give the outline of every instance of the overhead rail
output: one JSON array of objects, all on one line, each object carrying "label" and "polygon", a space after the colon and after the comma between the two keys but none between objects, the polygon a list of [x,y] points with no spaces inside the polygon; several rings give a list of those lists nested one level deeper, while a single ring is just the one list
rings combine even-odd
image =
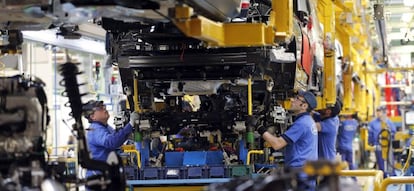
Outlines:
[{"label": "overhead rail", "polygon": [[369,73],[373,73],[375,74],[387,72],[405,72],[414,71],[414,67],[392,67],[388,68],[380,68],[373,70],[367,70],[364,72]]}]

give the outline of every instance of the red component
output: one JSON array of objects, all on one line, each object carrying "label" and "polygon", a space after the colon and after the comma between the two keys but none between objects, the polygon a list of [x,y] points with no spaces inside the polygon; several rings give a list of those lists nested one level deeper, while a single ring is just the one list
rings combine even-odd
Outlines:
[{"label": "red component", "polygon": [[[391,102],[393,100],[392,95],[392,89],[389,87],[385,87],[387,88],[384,88],[385,97],[385,101],[387,102]],[[385,83],[386,85],[390,85],[390,77],[388,72],[386,72],[385,75]],[[387,109],[386,113],[387,111],[387,116],[390,116],[390,112],[392,108],[392,106],[388,104],[386,106]]]},{"label": "red component", "polygon": [[211,146],[209,150],[212,151],[216,151],[220,149],[216,146]]},{"label": "red component", "polygon": [[241,5],[241,9],[248,9],[250,6],[250,2],[246,1],[244,2],[242,2]]},{"label": "red component", "polygon": [[305,73],[309,76],[311,76],[312,64],[312,55],[311,53],[309,39],[307,35],[303,34],[302,37],[302,66],[305,71]]},{"label": "red component", "polygon": [[111,80],[111,84],[115,84],[116,80],[116,76],[112,75]]},{"label": "red component", "polygon": [[308,30],[311,31],[313,26],[313,21],[311,16],[310,15],[307,25]]}]

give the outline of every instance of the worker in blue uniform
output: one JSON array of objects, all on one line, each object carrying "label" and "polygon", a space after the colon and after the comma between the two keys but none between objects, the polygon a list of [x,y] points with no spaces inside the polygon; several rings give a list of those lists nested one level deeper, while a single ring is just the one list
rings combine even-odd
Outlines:
[{"label": "worker in blue uniform", "polygon": [[[317,131],[315,123],[310,113],[317,105],[316,99],[313,93],[309,91],[299,91],[298,95],[293,100],[292,98],[290,110],[294,113],[295,116],[293,124],[289,127],[287,131],[279,137],[277,137],[267,131],[269,127],[259,126],[257,129],[258,133],[271,145],[273,149],[277,150],[285,148],[285,166],[292,168],[302,168],[307,160],[317,160]],[[306,183],[305,180],[298,180],[303,182],[302,186],[305,184],[310,184],[310,188],[301,187],[301,190],[311,190],[316,185],[316,181],[311,180]],[[299,178],[305,179],[308,177],[304,176]]]},{"label": "worker in blue uniform", "polygon": [[353,163],[353,141],[359,124],[357,120],[353,118],[353,116],[349,114],[350,115],[344,115],[344,119],[341,122],[338,130],[337,143],[337,149],[340,155],[341,155],[342,161],[346,161],[348,164],[350,170],[356,169]]},{"label": "worker in blue uniform", "polygon": [[[377,168],[383,171],[384,171],[384,176],[388,176],[388,170],[384,169],[385,163],[384,159],[382,155],[382,150],[385,149],[392,149],[388,147],[390,145],[381,145],[380,142],[380,135],[386,131],[388,132],[389,137],[385,137],[388,141],[386,142],[392,143],[396,130],[395,126],[386,115],[386,108],[384,107],[378,107],[376,110],[376,118],[373,119],[368,125],[368,132],[369,134],[368,139],[368,143],[371,145],[375,146],[375,150],[376,162]],[[392,159],[388,159],[387,163],[392,161]],[[394,174],[391,171],[391,175]]]},{"label": "worker in blue uniform", "polygon": [[324,159],[334,161],[336,156],[336,139],[339,126],[339,118],[338,116],[340,112],[342,107],[342,103],[338,100],[336,100],[335,104],[331,107],[326,108],[318,111],[320,115],[320,121],[315,118],[316,125],[318,132],[318,155],[319,159]]},{"label": "worker in blue uniform", "polygon": [[[106,161],[110,152],[114,151],[122,145],[128,138],[130,134],[133,130],[134,122],[139,119],[138,113],[133,112],[130,116],[130,121],[125,127],[115,131],[107,122],[110,116],[103,102],[101,101],[90,100],[83,107],[83,114],[90,124],[87,135],[87,139],[88,147],[93,160]],[[100,174],[100,171],[96,171],[88,170],[85,175],[88,177],[95,175]]]}]

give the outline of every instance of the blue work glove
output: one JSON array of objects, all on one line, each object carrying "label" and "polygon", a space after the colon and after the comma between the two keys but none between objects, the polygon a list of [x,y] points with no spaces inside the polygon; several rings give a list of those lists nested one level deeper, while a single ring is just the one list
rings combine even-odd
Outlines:
[{"label": "blue work glove", "polygon": [[132,127],[135,127],[136,124],[139,124],[139,119],[140,117],[138,113],[136,112],[132,112],[130,115],[130,120],[129,122]]},{"label": "blue work glove", "polygon": [[312,116],[315,122],[320,122],[321,120],[321,116],[319,112],[314,112],[313,111]]}]

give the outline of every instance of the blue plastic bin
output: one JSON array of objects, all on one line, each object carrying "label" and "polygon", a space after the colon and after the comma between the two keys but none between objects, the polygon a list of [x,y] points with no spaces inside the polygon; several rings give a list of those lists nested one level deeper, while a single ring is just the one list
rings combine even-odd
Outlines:
[{"label": "blue plastic bin", "polygon": [[165,166],[170,167],[180,167],[184,164],[183,163],[184,152],[165,152]]},{"label": "blue plastic bin", "polygon": [[188,152],[184,152],[183,165],[186,166],[203,166],[207,164],[207,152],[205,151],[192,151]]}]

